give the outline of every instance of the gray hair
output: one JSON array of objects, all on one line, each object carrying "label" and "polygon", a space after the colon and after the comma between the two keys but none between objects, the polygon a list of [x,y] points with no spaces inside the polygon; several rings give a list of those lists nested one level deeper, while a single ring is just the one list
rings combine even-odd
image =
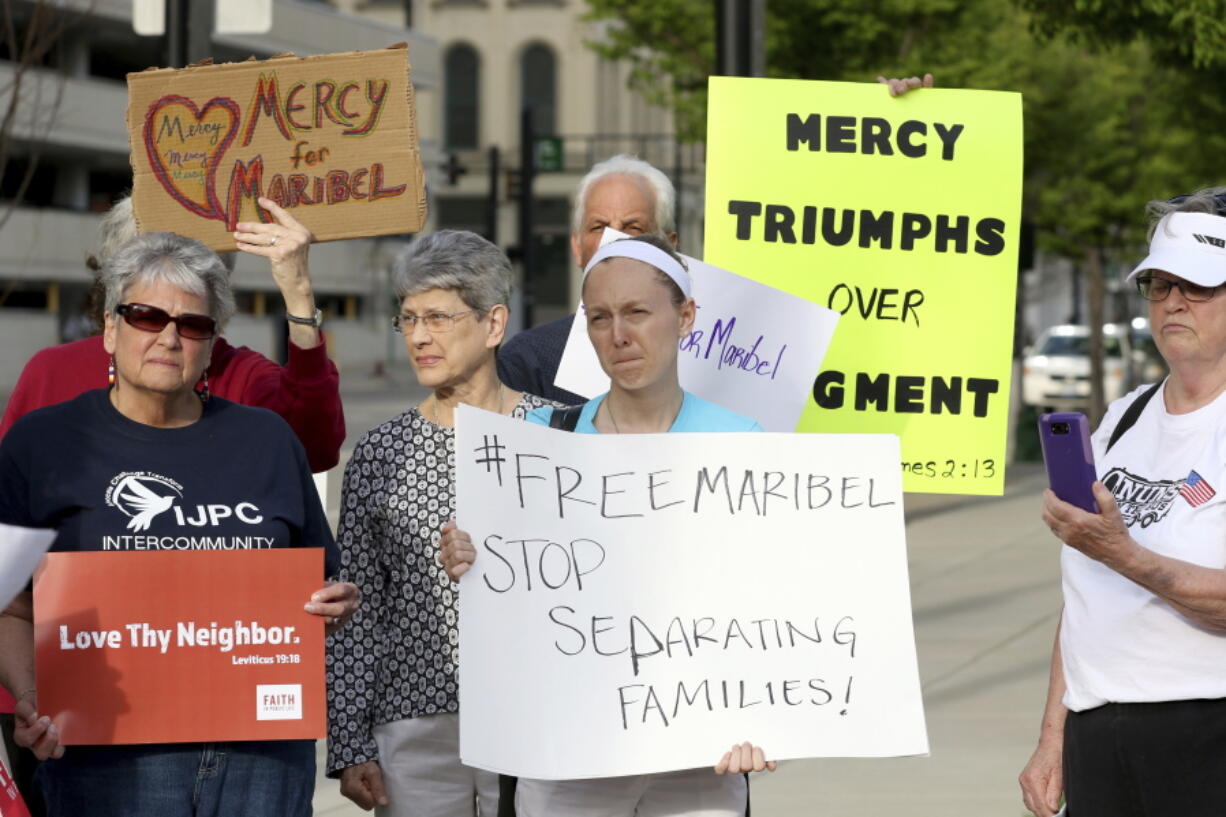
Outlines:
[{"label": "gray hair", "polygon": [[[97,271],[102,269],[112,255],[140,233],[135,218],[131,193],[126,193],[118,199],[101,219],[99,224],[97,252],[87,260],[87,266]],[[236,261],[236,252],[217,253],[228,272],[233,273]]]},{"label": "gray hair", "polygon": [[653,193],[656,229],[662,236],[675,232],[674,212],[676,196],[675,189],[670,179],[661,171],[649,163],[629,154],[619,154],[594,165],[579,183],[572,213],[572,232],[577,234],[582,230],[588,194],[595,184],[608,176],[621,175],[639,179],[646,183]]},{"label": "gray hair", "polygon": [[481,236],[469,231],[442,230],[415,239],[397,257],[393,264],[393,285],[398,300],[433,289],[454,291],[468,307],[484,314],[497,305],[509,305],[513,277],[511,265],[503,251]]},{"label": "gray hair", "polygon": [[137,235],[107,256],[101,275],[101,282],[105,290],[105,313],[114,313],[132,286],[160,280],[196,296],[206,298],[209,304],[209,314],[217,323],[219,332],[234,314],[236,307],[229,280],[229,274],[219,256],[199,241],[172,233],[152,232]]},{"label": "gray hair", "polygon": [[1179,212],[1204,213],[1221,216],[1226,215],[1226,186],[1215,186],[1198,190],[1190,194],[1175,197],[1168,200],[1153,200],[1147,203],[1146,212],[1151,220],[1147,237],[1151,240],[1161,219],[1171,213]]},{"label": "gray hair", "polygon": [[133,211],[132,200],[130,194],[124,194],[100,220],[98,232],[99,237],[97,251],[95,257],[98,269],[102,268],[118,250],[139,234]]}]

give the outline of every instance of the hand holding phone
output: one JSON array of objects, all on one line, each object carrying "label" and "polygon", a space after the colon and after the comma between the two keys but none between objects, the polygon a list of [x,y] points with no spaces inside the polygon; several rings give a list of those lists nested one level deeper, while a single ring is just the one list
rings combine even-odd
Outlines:
[{"label": "hand holding phone", "polygon": [[1087,418],[1080,412],[1042,414],[1039,420],[1040,439],[1050,487],[1060,499],[1092,513],[1100,513],[1093,496],[1092,484],[1097,478],[1090,441],[1090,433]]}]

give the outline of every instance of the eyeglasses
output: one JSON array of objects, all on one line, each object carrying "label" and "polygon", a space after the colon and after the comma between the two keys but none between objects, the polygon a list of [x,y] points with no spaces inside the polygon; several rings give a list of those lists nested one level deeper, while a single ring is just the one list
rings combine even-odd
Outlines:
[{"label": "eyeglasses", "polygon": [[210,316],[190,313],[174,316],[157,307],[138,303],[128,303],[117,306],[115,312],[122,316],[127,324],[139,330],[155,333],[161,333],[169,323],[174,323],[180,337],[193,340],[208,340],[216,335],[216,321]]},{"label": "eyeglasses", "polygon": [[479,310],[468,310],[455,313],[435,312],[429,312],[421,316],[413,314],[400,314],[393,317],[392,322],[394,330],[403,334],[411,333],[416,324],[421,321],[429,332],[448,332],[452,330],[457,319],[466,315],[479,312]]},{"label": "eyeglasses", "polygon": [[[1226,215],[1226,194],[1217,194],[1213,196],[1213,204],[1216,215]],[[1168,203],[1177,205],[1181,204],[1191,198],[1191,194],[1184,194],[1169,199]]]},{"label": "eyeglasses", "polygon": [[1194,302],[1203,302],[1212,299],[1219,288],[1215,286],[1205,286],[1182,280],[1174,280],[1152,275],[1140,275],[1136,280],[1138,291],[1147,300],[1157,302],[1165,300],[1174,286],[1178,288],[1186,300]]}]

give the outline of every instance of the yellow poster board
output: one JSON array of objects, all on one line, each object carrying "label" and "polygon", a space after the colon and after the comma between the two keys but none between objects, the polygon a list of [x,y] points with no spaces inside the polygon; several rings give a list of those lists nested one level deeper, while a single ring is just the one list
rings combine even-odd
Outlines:
[{"label": "yellow poster board", "polygon": [[1022,110],[1020,94],[927,88],[892,99],[884,85],[742,78],[711,78],[709,96],[704,260],[836,310],[843,314],[797,431],[897,434],[901,436],[905,490],[914,492],[1002,494],[1010,385],[1022,179]]}]

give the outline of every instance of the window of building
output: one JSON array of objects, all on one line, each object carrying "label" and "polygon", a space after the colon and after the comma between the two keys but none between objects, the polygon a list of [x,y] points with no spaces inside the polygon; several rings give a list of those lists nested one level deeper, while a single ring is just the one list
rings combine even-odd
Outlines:
[{"label": "window of building", "polygon": [[132,173],[130,167],[119,169],[91,169],[88,173],[89,199],[88,209],[93,212],[106,212],[121,197],[130,191],[132,184]]},{"label": "window of building", "polygon": [[[26,207],[50,207],[55,206],[54,196],[57,184],[58,173],[55,163],[44,159],[35,165],[30,181],[21,197],[20,204]],[[30,160],[25,157],[17,157],[9,160],[2,178],[0,178],[0,201],[14,201],[21,190],[21,185],[30,169]]]},{"label": "window of building", "polygon": [[141,37],[134,38],[130,36],[124,39],[100,38],[89,43],[89,73],[91,77],[125,81],[127,73],[143,71],[150,66],[162,65],[164,61],[161,43],[161,38]]},{"label": "window of building", "polygon": [[521,98],[524,106],[530,106],[533,112],[533,122],[534,130],[537,135],[557,135],[556,110],[556,61],[553,51],[547,46],[540,44],[534,44],[525,49],[522,57],[521,74]]},{"label": "window of building", "polygon": [[473,149],[478,147],[479,79],[479,58],[474,48],[465,44],[457,44],[448,50],[444,60],[444,145],[450,149]]},{"label": "window of building", "polygon": [[38,282],[23,280],[16,280],[0,279],[0,308],[32,309],[47,310],[51,304],[50,295],[50,284],[43,282]]}]

